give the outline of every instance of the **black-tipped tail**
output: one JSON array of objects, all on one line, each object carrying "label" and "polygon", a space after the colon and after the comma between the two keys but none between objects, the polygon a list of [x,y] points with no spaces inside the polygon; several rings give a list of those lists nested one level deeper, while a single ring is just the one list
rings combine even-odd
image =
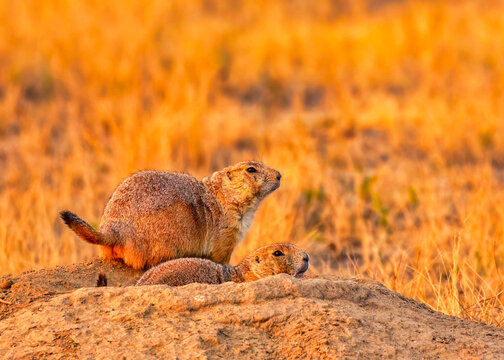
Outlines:
[{"label": "black-tipped tail", "polygon": [[93,244],[110,246],[103,235],[98,231],[75,214],[69,211],[61,211],[60,216],[67,226],[72,230],[81,238],[87,242]]},{"label": "black-tipped tail", "polygon": [[64,221],[67,226],[71,227],[74,222],[81,220],[77,215],[69,211],[65,211],[62,211],[59,213],[62,220]]}]

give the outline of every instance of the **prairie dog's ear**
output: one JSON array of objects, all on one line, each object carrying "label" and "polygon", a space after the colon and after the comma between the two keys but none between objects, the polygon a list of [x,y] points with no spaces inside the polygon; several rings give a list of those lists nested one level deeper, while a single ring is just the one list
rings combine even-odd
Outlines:
[{"label": "prairie dog's ear", "polygon": [[260,261],[259,256],[256,256],[255,259],[256,262],[259,263],[260,263]]},{"label": "prairie dog's ear", "polygon": [[229,180],[232,180],[231,172],[229,171],[227,171],[227,174],[226,174]]}]

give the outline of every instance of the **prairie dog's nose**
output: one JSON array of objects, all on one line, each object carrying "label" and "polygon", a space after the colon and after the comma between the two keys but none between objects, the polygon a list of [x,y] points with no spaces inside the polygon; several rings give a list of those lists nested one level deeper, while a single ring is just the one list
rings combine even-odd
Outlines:
[{"label": "prairie dog's nose", "polygon": [[279,182],[282,176],[281,173],[277,171],[277,175],[276,178]]}]

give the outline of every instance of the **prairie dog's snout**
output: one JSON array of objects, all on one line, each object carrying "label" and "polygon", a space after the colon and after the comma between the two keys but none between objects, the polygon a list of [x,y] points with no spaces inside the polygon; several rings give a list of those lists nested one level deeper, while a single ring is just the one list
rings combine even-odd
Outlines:
[{"label": "prairie dog's snout", "polygon": [[300,265],[301,265],[296,271],[294,275],[296,277],[303,277],[304,273],[307,271],[310,266],[310,255],[309,255],[303,251],[301,261],[302,261]]},{"label": "prairie dog's snout", "polygon": [[282,177],[281,173],[278,171],[272,168],[270,174],[267,175],[267,180],[271,185],[269,186],[272,186],[272,191],[276,190],[279,186],[280,188],[280,181]]},{"label": "prairie dog's snout", "polygon": [[296,273],[295,277],[296,276],[302,276],[308,270],[309,266],[309,261],[310,257],[307,253],[303,253],[302,262],[303,262],[301,266]]}]

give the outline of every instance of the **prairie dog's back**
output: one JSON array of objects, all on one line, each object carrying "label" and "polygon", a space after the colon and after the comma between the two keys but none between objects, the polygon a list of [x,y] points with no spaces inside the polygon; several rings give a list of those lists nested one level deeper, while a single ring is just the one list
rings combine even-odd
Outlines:
[{"label": "prairie dog's back", "polygon": [[160,284],[167,284],[171,286],[180,286],[195,282],[213,284],[219,284],[225,281],[223,270],[223,265],[217,264],[207,259],[193,258],[181,258],[165,262],[147,271],[137,282],[136,286]]},{"label": "prairie dog's back", "polygon": [[[100,227],[100,232],[111,235],[118,234],[125,245],[120,257],[137,268],[153,266],[165,260],[183,256],[192,257],[203,257],[205,253],[205,243],[207,236],[208,225],[213,223],[214,216],[212,212],[217,213],[218,207],[215,200],[204,191],[203,186],[197,179],[187,174],[152,171],[143,171],[133,175],[118,186],[105,208]],[[104,252],[110,251],[105,247]],[[138,261],[138,265],[133,264]]]},{"label": "prairie dog's back", "polygon": [[175,203],[183,201],[196,206],[201,203],[201,197],[200,182],[191,175],[180,173],[174,173],[154,171],[141,171],[125,179],[115,190],[105,208],[104,213],[104,225],[112,219],[132,216],[158,211]]}]

